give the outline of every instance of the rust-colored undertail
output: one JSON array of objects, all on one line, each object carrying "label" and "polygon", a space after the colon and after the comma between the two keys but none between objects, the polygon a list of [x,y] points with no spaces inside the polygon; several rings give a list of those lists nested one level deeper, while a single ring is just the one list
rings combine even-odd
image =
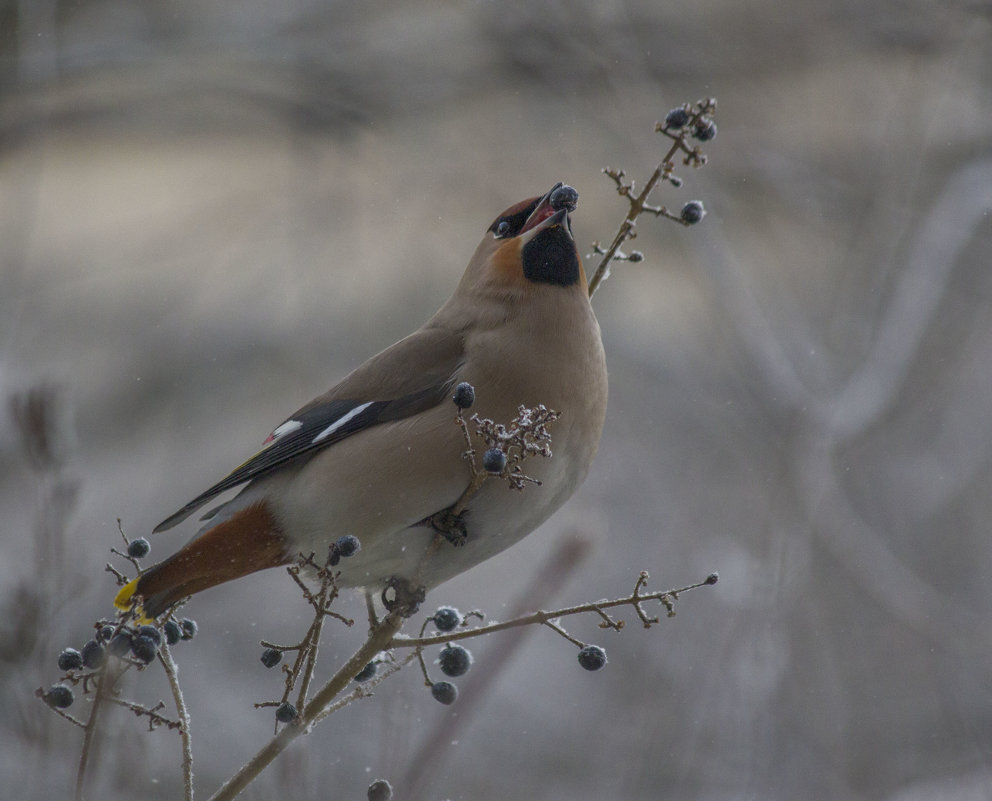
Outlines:
[{"label": "rust-colored undertail", "polygon": [[247,507],[190,542],[175,554],[146,571],[137,581],[134,593],[143,597],[142,610],[145,617],[155,618],[183,598],[219,584],[268,568],[286,564],[291,561],[287,553],[286,542],[266,504],[262,502]]}]

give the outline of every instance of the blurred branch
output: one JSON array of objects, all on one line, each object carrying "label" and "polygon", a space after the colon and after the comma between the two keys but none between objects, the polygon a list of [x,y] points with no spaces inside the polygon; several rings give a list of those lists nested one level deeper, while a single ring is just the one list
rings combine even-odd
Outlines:
[{"label": "blurred branch", "polygon": [[[10,412],[15,424],[26,464],[31,468],[37,487],[37,496],[33,537],[35,566],[30,582],[25,585],[23,593],[36,595],[32,603],[21,606],[26,610],[34,609],[41,618],[48,619],[56,602],[66,592],[67,576],[65,557],[67,551],[67,531],[71,516],[78,502],[79,482],[68,473],[67,464],[76,444],[76,438],[71,404],[64,388],[53,384],[39,383],[22,391],[12,393],[8,400]],[[35,635],[29,630],[16,643],[22,651]]]},{"label": "blurred branch", "polygon": [[110,685],[116,682],[117,675],[111,677],[108,668],[100,671],[97,681],[96,690],[92,700],[90,714],[85,724],[84,731],[84,739],[77,770],[74,797],[75,801],[83,801],[86,777],[97,732],[97,723],[101,709],[108,692],[108,681]]},{"label": "blurred branch", "polygon": [[[952,175],[912,238],[907,264],[898,273],[869,350],[845,384],[833,394],[823,398],[805,384],[769,316],[751,292],[729,244],[720,239],[717,227],[698,245],[704,249],[701,262],[709,266],[709,279],[718,290],[721,305],[769,393],[793,410],[801,410],[806,427],[793,454],[795,486],[806,517],[815,527],[816,540],[897,620],[969,660],[992,647],[981,621],[899,557],[883,535],[858,512],[837,473],[834,456],[839,446],[862,435],[892,409],[930,329],[957,262],[992,207],[992,161],[968,165]],[[811,338],[798,351],[804,355],[833,353],[824,343]],[[801,336],[792,325],[788,327],[788,337]]]},{"label": "blurred branch", "polygon": [[952,176],[916,231],[905,267],[899,273],[894,291],[878,325],[878,334],[859,368],[838,395],[828,401],[822,412],[826,429],[839,440],[847,440],[862,433],[887,410],[901,387],[937,310],[958,259],[981,223],[987,223],[992,206],[992,160],[965,166]]}]

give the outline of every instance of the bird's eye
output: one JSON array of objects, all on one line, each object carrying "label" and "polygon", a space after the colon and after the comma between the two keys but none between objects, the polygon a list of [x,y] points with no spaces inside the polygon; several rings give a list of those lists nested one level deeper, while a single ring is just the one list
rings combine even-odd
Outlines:
[{"label": "bird's eye", "polygon": [[503,238],[507,236],[510,230],[510,224],[508,220],[503,220],[498,223],[495,230],[495,234],[496,238]]}]

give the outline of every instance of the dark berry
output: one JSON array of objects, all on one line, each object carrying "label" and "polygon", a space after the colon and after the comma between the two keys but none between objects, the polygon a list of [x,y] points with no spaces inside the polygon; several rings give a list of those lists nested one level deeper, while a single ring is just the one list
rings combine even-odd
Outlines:
[{"label": "dark berry", "polygon": [[457,687],[454,684],[444,681],[434,683],[431,687],[431,693],[435,700],[445,705],[451,705],[456,701],[458,693]]},{"label": "dark berry", "polygon": [[277,708],[275,714],[277,721],[284,723],[288,723],[294,720],[298,717],[298,712],[295,706],[288,702],[282,702]]},{"label": "dark berry", "polygon": [[168,619],[163,625],[163,631],[168,645],[174,645],[179,642],[182,637],[182,630],[179,624],[174,619]]},{"label": "dark berry", "polygon": [[79,651],[73,648],[66,648],[60,652],[58,659],[58,666],[60,670],[66,671],[80,669],[83,665],[83,658]]},{"label": "dark berry", "polygon": [[717,127],[713,121],[706,118],[700,118],[695,124],[693,128],[692,136],[698,140],[704,142],[713,140],[717,134]]},{"label": "dark berry", "polygon": [[137,538],[128,543],[127,550],[129,556],[135,559],[143,559],[150,553],[150,544],[148,540],[144,538]]},{"label": "dark berry", "polygon": [[382,780],[378,780],[369,785],[367,796],[368,801],[390,801],[392,797],[392,788],[388,781]]},{"label": "dark berry", "polygon": [[461,382],[456,386],[454,391],[453,400],[456,406],[461,409],[468,409],[475,403],[475,391],[473,386],[467,382]]},{"label": "dark berry", "polygon": [[352,535],[344,535],[335,542],[335,547],[340,557],[345,558],[352,556],[360,550],[361,546],[359,539]]},{"label": "dark berry", "polygon": [[595,671],[599,670],[605,666],[607,662],[607,656],[604,649],[595,645],[587,645],[580,650],[578,654],[578,659],[580,666],[589,671]]},{"label": "dark berry", "polygon": [[154,660],[158,649],[158,644],[149,636],[141,635],[133,638],[131,645],[131,652],[135,659],[146,664]]},{"label": "dark berry", "polygon": [[179,624],[182,630],[181,640],[191,640],[197,633],[198,627],[195,621],[190,619],[182,619]]},{"label": "dark berry", "polygon": [[708,575],[704,583],[708,585],[714,585],[718,582],[719,578],[719,574],[715,572]]},{"label": "dark berry", "polygon": [[466,649],[458,645],[448,645],[439,653],[439,665],[442,672],[446,675],[452,677],[457,677],[463,675],[468,671],[472,664],[473,658],[470,652]]},{"label": "dark berry", "polygon": [[83,647],[81,651],[81,655],[83,663],[88,669],[98,669],[105,663],[106,654],[104,646],[96,640],[89,640]]},{"label": "dark berry", "polygon": [[460,625],[462,621],[461,613],[455,608],[451,607],[440,607],[432,618],[436,628],[442,632],[450,632]]},{"label": "dark berry", "polygon": [[574,211],[577,205],[578,197],[578,192],[573,188],[567,185],[563,185],[554,190],[551,194],[549,200],[551,207],[556,210],[567,209],[569,213]]},{"label": "dark berry", "polygon": [[97,637],[97,639],[103,642],[107,642],[115,635],[115,627],[111,625],[105,625],[100,628]]},{"label": "dark berry", "polygon": [[643,252],[635,250],[630,253],[628,257],[628,261],[634,263],[643,261],[644,257]]},{"label": "dark berry", "polygon": [[65,708],[70,706],[74,700],[74,696],[72,690],[67,686],[63,684],[56,684],[49,688],[44,695],[44,700],[50,705],[57,708]]},{"label": "dark berry", "polygon": [[665,120],[665,128],[681,129],[689,120],[689,112],[683,107],[678,107],[670,110],[667,114]]},{"label": "dark berry", "polygon": [[676,176],[672,176],[668,179],[672,186],[678,188],[683,185],[683,181],[680,177]]},{"label": "dark berry", "polygon": [[355,681],[361,683],[366,682],[374,678],[377,672],[377,667],[378,663],[374,661],[370,661],[354,678]]},{"label": "dark berry", "polygon": [[506,466],[506,456],[504,452],[498,448],[490,448],[483,454],[483,467],[488,473],[498,474],[502,473]]},{"label": "dark berry", "polygon": [[120,632],[112,638],[107,647],[109,653],[114,656],[119,658],[125,656],[131,650],[133,643],[133,639],[131,635],[125,632]]},{"label": "dark berry", "polygon": [[680,219],[687,224],[691,225],[697,223],[702,220],[706,213],[702,203],[694,200],[686,203],[682,208],[680,214]]},{"label": "dark berry", "polygon": [[282,659],[283,655],[280,650],[272,648],[266,648],[263,652],[260,659],[263,665],[267,668],[271,668],[278,664]]},{"label": "dark berry", "polygon": [[155,626],[149,625],[143,625],[139,627],[137,634],[140,636],[146,636],[153,640],[157,646],[161,645],[162,637],[161,632]]}]

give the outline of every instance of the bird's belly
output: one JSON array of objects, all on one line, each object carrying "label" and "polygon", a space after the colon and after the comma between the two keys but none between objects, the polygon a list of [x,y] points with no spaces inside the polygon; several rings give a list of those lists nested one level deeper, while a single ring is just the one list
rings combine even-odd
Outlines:
[{"label": "bird's belly", "polygon": [[[584,479],[596,450],[605,409],[605,380],[596,392],[577,393],[571,388],[582,385],[583,376],[565,374],[560,381],[548,384],[539,372],[531,374],[518,368],[499,374],[507,386],[496,386],[468,373],[464,379],[476,382],[477,404],[470,411],[507,425],[517,412],[517,402],[545,403],[563,414],[550,428],[552,457],[532,456],[522,463],[523,472],[542,481],[540,485],[527,483],[522,491],[512,490],[504,479],[490,476],[468,503],[464,544],[453,545],[423,520],[454,505],[471,481],[471,469],[463,456],[466,446],[462,430],[455,422],[454,404],[444,404],[414,417],[376,426],[335,444],[324,454],[318,454],[280,494],[283,504],[279,516],[291,545],[305,553],[326,554],[328,545],[341,535],[352,534],[363,543],[360,552],[340,562],[341,585],[379,589],[395,576],[431,588],[506,549],[534,530],[565,502]],[[469,422],[479,470],[484,443],[474,435],[475,425]],[[497,397],[512,398],[513,402],[493,403]]]},{"label": "bird's belly", "polygon": [[469,504],[465,519],[465,538],[460,544],[454,544],[426,523],[389,531],[380,531],[369,537],[369,546],[341,564],[341,582],[343,586],[358,586],[375,589],[383,586],[390,578],[401,577],[415,586],[433,587],[509,548],[544,522],[572,492],[565,493],[557,476],[549,476],[542,486],[529,486],[522,492],[510,489],[505,481],[490,478]]},{"label": "bird's belly", "polygon": [[548,459],[535,455],[523,463],[524,472],[542,481],[540,485],[528,483],[522,491],[511,489],[504,479],[489,476],[467,505],[464,543],[454,545],[423,520],[454,505],[468,485],[472,476],[468,462],[461,457],[466,445],[451,409],[443,410],[433,435],[416,441],[435,443],[424,453],[405,449],[401,422],[390,432],[387,425],[335,445],[334,465],[354,464],[346,450],[353,447],[357,458],[361,447],[391,448],[391,455],[373,475],[355,476],[344,472],[334,477],[317,465],[309,476],[306,467],[287,488],[283,498],[289,500],[280,513],[292,550],[323,556],[332,541],[348,533],[358,537],[362,545],[360,552],[340,562],[340,585],[379,590],[392,578],[403,578],[417,586],[433,587],[515,544],[547,519],[570,495],[583,476],[574,467],[567,441],[553,444],[554,456]]}]

